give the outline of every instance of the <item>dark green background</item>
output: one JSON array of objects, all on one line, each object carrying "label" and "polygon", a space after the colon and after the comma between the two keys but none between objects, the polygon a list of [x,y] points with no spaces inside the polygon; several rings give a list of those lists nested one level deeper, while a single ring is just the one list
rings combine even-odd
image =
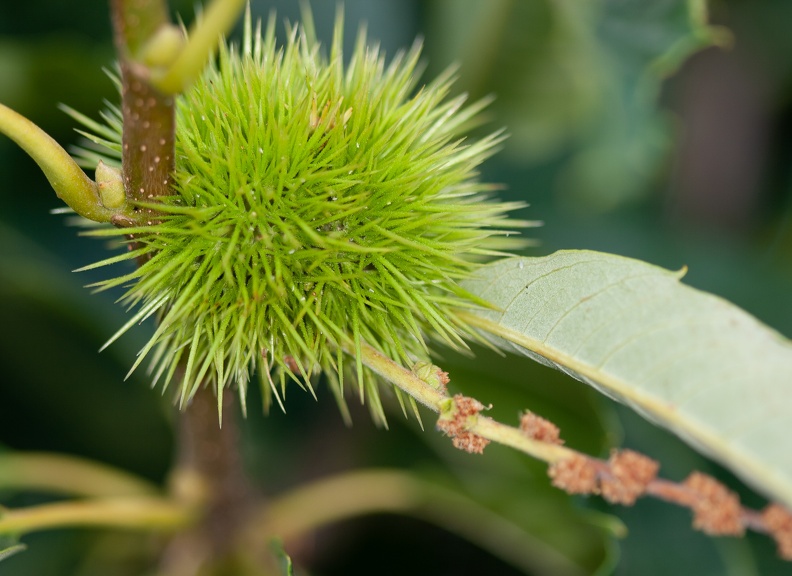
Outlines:
[{"label": "dark green background", "polygon": [[[728,298],[786,335],[792,334],[792,105],[792,3],[787,0],[731,0],[712,3],[712,19],[732,31],[732,48],[707,48],[684,60],[681,47],[693,37],[684,2],[676,0],[602,0],[584,3],[540,0],[346,0],[349,38],[362,20],[389,55],[423,37],[428,76],[459,62],[459,89],[477,97],[495,93],[488,129],[506,127],[511,134],[501,153],[482,168],[485,179],[506,184],[505,196],[532,204],[521,216],[546,223],[528,232],[539,244],[528,252],[535,256],[563,248],[591,248],[639,258],[670,268],[690,267],[685,282]],[[124,382],[125,372],[151,326],[143,326],[98,355],[100,344],[123,322],[124,311],[113,305],[113,294],[92,295],[81,286],[106,273],[72,274],[70,270],[102,258],[107,249],[99,241],[78,238],[62,217],[47,214],[58,202],[34,164],[8,140],[0,137],[0,445],[12,450],[50,450],[89,456],[162,482],[171,463],[173,414],[168,393],[149,389],[142,369]],[[689,512],[649,500],[629,509],[609,507],[598,500],[571,499],[549,488],[541,466],[497,446],[479,458],[458,453],[428,425],[426,433],[394,409],[389,432],[374,427],[363,408],[353,410],[354,426],[346,429],[327,391],[319,387],[319,403],[295,388],[289,395],[286,415],[276,412],[264,418],[255,408],[245,423],[245,455],[261,491],[272,495],[324,474],[369,466],[396,466],[469,495],[547,541],[580,564],[584,573],[735,575],[792,573],[792,566],[775,560],[772,542],[762,537],[711,539],[689,529]],[[113,64],[106,3],[100,0],[0,2],[0,100],[35,121],[64,145],[77,142],[72,120],[56,108],[61,101],[91,116],[117,95],[102,68]],[[477,362],[441,351],[455,387],[496,405],[494,416],[513,423],[519,410],[530,408],[557,421],[571,446],[602,456],[614,444],[637,448],[660,460],[664,476],[682,480],[693,468],[717,474],[755,507],[764,501],[673,438],[567,378],[522,359],[503,359],[482,353]],[[297,551],[295,560],[313,574],[508,574],[521,572],[443,530],[412,519],[378,516],[330,526]],[[157,541],[123,534],[64,530],[26,537],[30,549],[0,565],[0,575],[99,574],[144,573]],[[622,518],[630,533],[617,543],[595,526],[598,510]],[[264,16],[275,7],[280,18],[298,18],[297,1],[253,2],[254,14]],[[335,2],[313,1],[320,37],[329,37]],[[11,507],[40,502],[41,495],[5,494],[0,502]],[[189,22],[192,18],[192,2],[173,5]]]}]

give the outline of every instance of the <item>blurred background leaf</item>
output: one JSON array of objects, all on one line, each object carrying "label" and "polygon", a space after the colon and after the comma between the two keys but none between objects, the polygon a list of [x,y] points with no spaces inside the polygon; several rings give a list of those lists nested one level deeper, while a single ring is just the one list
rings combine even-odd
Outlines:
[{"label": "blurred background leaf", "polygon": [[0,562],[26,549],[26,546],[23,544],[14,544],[10,542],[8,543],[0,541]]},{"label": "blurred background leaf", "polygon": [[[542,242],[531,256],[566,248],[588,248],[637,257],[674,270],[688,264],[687,283],[726,297],[789,336],[792,332],[792,107],[789,100],[792,83],[792,4],[786,0],[719,0],[711,4],[712,20],[732,31],[733,49],[707,48],[710,31],[697,20],[702,3],[679,0],[600,0],[588,3],[540,0],[345,0],[349,42],[361,20],[390,55],[423,36],[429,77],[456,61],[460,89],[474,97],[496,94],[487,129],[506,127],[511,135],[502,153],[483,166],[483,178],[507,185],[506,197],[532,203],[522,216],[547,222],[531,234]],[[79,237],[48,211],[59,204],[34,164],[6,138],[0,143],[0,444],[14,450],[51,450],[88,456],[164,482],[171,458],[173,417],[170,397],[148,387],[144,370],[123,381],[149,326],[143,326],[100,355],[97,350],[124,318],[110,294],[92,295],[81,287],[98,277],[69,271],[105,256],[106,246]],[[765,538],[713,539],[691,530],[689,512],[659,502],[641,501],[633,508],[611,508],[597,499],[571,498],[550,488],[543,466],[493,445],[480,458],[455,451],[426,418],[424,432],[415,421],[405,422],[392,400],[389,431],[376,428],[363,408],[353,410],[354,427],[346,429],[328,391],[320,386],[318,403],[298,389],[289,390],[286,413],[260,414],[254,392],[244,430],[244,450],[249,469],[264,494],[274,495],[329,474],[369,467],[397,467],[475,501],[512,522],[590,574],[663,575],[681,571],[703,575],[781,574],[790,567],[776,560],[772,543]],[[56,108],[59,101],[94,116],[105,99],[115,100],[114,87],[100,68],[113,66],[107,3],[103,0],[66,3],[53,0],[0,3],[0,100],[37,122],[62,144],[77,143],[72,121]],[[717,475],[754,507],[764,502],[725,472],[663,432],[558,373],[527,361],[476,350],[476,359],[439,350],[437,362],[452,373],[452,388],[494,404],[493,416],[513,423],[526,407],[558,422],[569,445],[602,456],[615,444],[640,450],[662,461],[663,474],[679,481],[694,468]],[[367,574],[374,565],[380,574],[526,574],[466,540],[422,520],[378,514],[329,526],[286,549],[297,565],[314,575]],[[30,549],[5,560],[2,568],[15,575],[145,574],[162,542],[149,536],[61,529],[24,538]],[[299,19],[297,0],[252,1],[254,16]],[[336,2],[313,1],[319,36],[328,40]],[[3,505],[22,506],[46,500],[38,494],[0,494]],[[194,4],[181,0],[170,4],[190,21]],[[623,519],[629,532],[625,539],[613,540],[620,525],[611,515]]]},{"label": "blurred background leaf", "polygon": [[656,110],[662,80],[676,71],[688,56],[726,34],[706,26],[706,4],[699,0],[604,0],[586,3],[544,0],[497,0],[489,2],[441,0],[434,3],[433,21],[439,34],[430,41],[442,43],[444,59],[461,58],[463,84],[475,97],[494,92],[498,99],[495,106],[513,138],[507,150],[514,162],[535,163],[563,153],[565,157],[558,173],[566,200],[590,209],[608,210],[647,194],[646,183],[656,177],[670,150],[672,125],[668,116]]},{"label": "blurred background leaf", "polygon": [[271,543],[270,547],[273,555],[277,560],[282,576],[293,576],[293,563],[283,548],[282,543],[276,540]]}]

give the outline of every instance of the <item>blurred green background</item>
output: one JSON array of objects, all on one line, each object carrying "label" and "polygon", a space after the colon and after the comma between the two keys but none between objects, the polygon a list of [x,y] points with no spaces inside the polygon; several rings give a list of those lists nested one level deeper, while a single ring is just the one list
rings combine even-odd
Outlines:
[{"label": "blurred green background", "polygon": [[[506,185],[505,196],[532,204],[521,216],[545,222],[529,233],[539,244],[527,253],[540,256],[562,248],[587,248],[632,256],[673,269],[689,266],[686,282],[730,299],[786,335],[792,335],[792,65],[792,3],[788,0],[723,0],[710,3],[710,21],[726,28],[707,30],[700,21],[702,3],[669,0],[345,0],[348,40],[361,21],[389,55],[422,37],[428,78],[453,63],[459,64],[458,88],[475,98],[495,94],[486,129],[506,128],[511,136],[500,153],[483,167],[483,178]],[[345,427],[327,390],[319,388],[319,402],[295,388],[287,400],[288,414],[251,412],[244,424],[246,462],[263,494],[274,495],[327,474],[373,466],[394,466],[476,501],[508,521],[514,530],[490,534],[523,561],[488,551],[484,535],[463,538],[423,520],[383,515],[354,519],[328,527],[289,550],[310,574],[480,574],[759,575],[792,573],[792,566],[776,561],[772,542],[762,537],[712,539],[691,530],[689,512],[649,500],[631,508],[611,507],[596,499],[571,498],[549,487],[543,466],[495,445],[479,457],[458,453],[426,423],[426,432],[391,405],[390,430],[376,429],[363,408],[353,408],[354,427]],[[59,203],[33,162],[4,137],[0,142],[0,449],[57,451],[91,457],[163,482],[172,459],[174,414],[168,393],[150,389],[143,370],[123,379],[150,326],[141,327],[101,354],[96,351],[125,319],[112,294],[91,295],[83,286],[107,272],[73,274],[69,271],[104,257],[107,248],[98,241],[79,238],[63,217],[48,214]],[[105,0],[0,2],[0,101],[35,121],[64,146],[78,141],[71,119],[56,108],[60,102],[95,116],[106,99],[116,101],[113,85],[101,69],[114,64]],[[556,421],[570,446],[602,456],[615,444],[638,449],[660,460],[664,476],[681,481],[693,468],[716,474],[756,507],[764,500],[669,435],[560,374],[517,358],[502,358],[480,351],[476,361],[439,350],[439,363],[452,374],[452,387],[494,404],[493,416],[511,423],[527,407]],[[31,549],[0,564],[0,573],[17,575],[146,574],[159,543],[156,538],[88,530],[61,530],[25,537]],[[252,2],[254,15],[298,19],[297,0]],[[329,37],[336,2],[313,0],[319,36]],[[45,500],[44,495],[3,493],[1,504],[20,507]],[[171,7],[191,21],[193,2],[177,1]],[[628,535],[615,539],[617,517],[624,521]],[[711,46],[714,37],[729,47]]]}]

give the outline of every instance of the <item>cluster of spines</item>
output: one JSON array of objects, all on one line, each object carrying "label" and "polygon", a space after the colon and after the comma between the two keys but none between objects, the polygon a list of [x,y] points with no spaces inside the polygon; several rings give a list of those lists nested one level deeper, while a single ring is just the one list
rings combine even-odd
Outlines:
[{"label": "cluster of spines", "polygon": [[[179,373],[181,402],[188,402],[203,381],[212,381],[221,395],[225,386],[236,382],[243,400],[251,369],[258,371],[268,401],[272,390],[279,401],[288,376],[308,386],[317,370],[326,373],[342,408],[344,380],[354,374],[377,419],[385,420],[374,377],[361,365],[359,350],[363,342],[407,363],[427,353],[424,333],[458,348],[472,332],[454,313],[455,308],[483,304],[463,292],[456,284],[478,261],[516,244],[502,227],[520,227],[522,222],[506,220],[505,214],[521,204],[488,202],[493,187],[476,181],[477,167],[501,141],[499,133],[471,143],[461,140],[461,130],[475,121],[484,101],[463,109],[464,97],[447,100],[452,74],[448,73],[415,92],[419,46],[396,57],[388,66],[361,32],[349,64],[344,66],[340,20],[327,58],[322,55],[309,19],[303,27],[290,27],[285,47],[277,50],[272,19],[264,35],[247,24],[241,52],[225,46],[203,77],[177,104],[175,194],[154,206],[158,218],[134,228],[96,230],[92,234],[130,237],[132,250],[91,267],[134,259],[144,262],[137,271],[98,284],[98,289],[129,286],[122,303],[138,310],[112,340],[150,316],[158,316],[158,328],[137,359],[151,356],[155,381],[170,382]],[[116,156],[121,129],[118,115],[111,110],[105,117],[107,128],[79,117],[97,136],[93,140]],[[277,367],[281,385],[275,386],[269,374]],[[350,368],[344,351],[358,358]]]}]

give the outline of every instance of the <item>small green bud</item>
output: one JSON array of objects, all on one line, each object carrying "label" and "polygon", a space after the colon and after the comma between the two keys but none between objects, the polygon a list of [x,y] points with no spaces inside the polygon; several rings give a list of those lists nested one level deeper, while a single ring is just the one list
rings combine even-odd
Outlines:
[{"label": "small green bud", "polygon": [[439,410],[439,419],[444,420],[453,420],[455,417],[457,411],[455,402],[453,398],[448,398],[441,401],[438,406]]},{"label": "small green bud", "polygon": [[88,219],[100,222],[110,222],[114,214],[98,203],[96,183],[89,178],[75,161],[58,143],[39,127],[29,120],[8,107],[0,104],[0,133],[9,137],[25,151],[39,166],[50,183],[57,196],[69,205],[75,212]]},{"label": "small green bud", "polygon": [[411,371],[422,380],[428,384],[433,388],[439,391],[445,392],[447,388],[446,387],[449,381],[448,374],[439,367],[429,362],[419,361],[414,364]]},{"label": "small green bud", "polygon": [[138,56],[141,63],[150,68],[157,68],[161,69],[166,68],[172,64],[179,55],[186,42],[184,34],[180,28],[171,24],[167,24],[160,27],[142,47]]},{"label": "small green bud", "polygon": [[120,170],[109,166],[100,160],[95,172],[95,176],[100,196],[101,201],[104,207],[110,209],[118,209],[124,206],[126,202],[126,197],[124,189],[122,175]]}]

